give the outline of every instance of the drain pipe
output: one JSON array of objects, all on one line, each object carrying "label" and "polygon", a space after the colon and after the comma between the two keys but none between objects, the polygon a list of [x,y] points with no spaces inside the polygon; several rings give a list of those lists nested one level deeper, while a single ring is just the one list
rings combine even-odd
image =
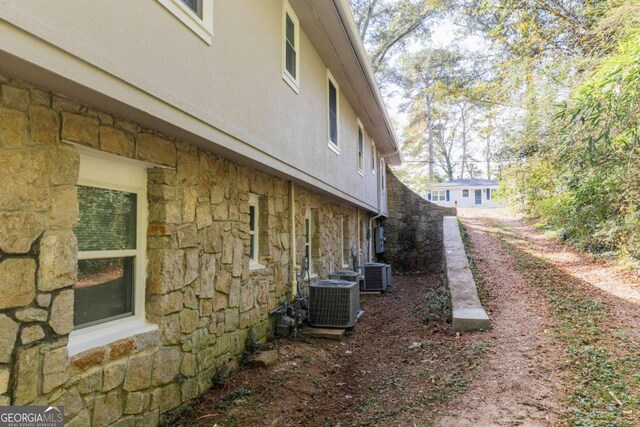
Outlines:
[{"label": "drain pipe", "polygon": [[296,238],[296,224],[295,201],[295,185],[293,181],[290,181],[290,190],[289,194],[290,200],[290,256],[291,296],[291,301],[295,300],[298,288],[297,277],[297,265],[296,261],[297,257]]}]

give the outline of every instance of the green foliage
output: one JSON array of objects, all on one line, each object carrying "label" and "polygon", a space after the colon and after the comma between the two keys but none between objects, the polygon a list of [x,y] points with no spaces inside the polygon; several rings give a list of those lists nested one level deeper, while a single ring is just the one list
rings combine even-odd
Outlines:
[{"label": "green foliage", "polygon": [[594,252],[614,252],[640,259],[640,172],[637,167],[640,156],[639,132],[640,124],[640,36],[634,36],[620,47],[616,53],[607,57],[585,82],[574,90],[569,100],[558,108],[552,134],[534,154],[527,156],[526,161],[512,164],[505,172],[506,187],[512,203],[530,215],[539,218],[547,225],[562,230],[562,236],[579,247]]}]

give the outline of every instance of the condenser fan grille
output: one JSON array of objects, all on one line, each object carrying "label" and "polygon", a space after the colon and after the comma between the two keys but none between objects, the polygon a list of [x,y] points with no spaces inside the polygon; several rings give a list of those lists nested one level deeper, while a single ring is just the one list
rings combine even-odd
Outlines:
[{"label": "condenser fan grille", "polygon": [[327,280],[310,285],[309,306],[309,323],[314,326],[333,327],[352,327],[356,322],[359,309],[359,293],[357,283],[335,280]]}]

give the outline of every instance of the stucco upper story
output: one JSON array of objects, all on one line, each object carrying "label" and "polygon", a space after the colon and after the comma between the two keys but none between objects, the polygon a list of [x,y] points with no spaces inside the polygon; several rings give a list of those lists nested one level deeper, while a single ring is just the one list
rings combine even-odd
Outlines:
[{"label": "stucco upper story", "polygon": [[[28,80],[96,107],[130,119],[218,154],[331,195],[374,212],[386,213],[386,195],[380,181],[382,165],[401,163],[397,142],[346,0],[202,0],[203,21],[194,26],[195,15],[184,17],[184,11],[191,11],[181,0],[54,2],[46,0],[0,0],[0,71]],[[296,22],[297,81],[294,85],[285,77],[283,60],[285,48],[285,18],[287,11]],[[338,90],[338,151],[328,143],[328,76],[333,77]],[[358,123],[362,124],[364,137],[363,170],[358,172]]]}]

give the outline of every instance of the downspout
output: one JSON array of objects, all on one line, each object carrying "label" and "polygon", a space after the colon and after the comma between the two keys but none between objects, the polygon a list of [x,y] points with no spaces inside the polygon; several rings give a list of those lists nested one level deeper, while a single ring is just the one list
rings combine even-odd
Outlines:
[{"label": "downspout", "polygon": [[291,280],[290,284],[291,288],[291,301],[295,300],[298,288],[297,277],[297,265],[296,230],[295,197],[295,186],[293,181],[290,181],[290,190],[289,194],[290,198],[290,263],[291,266],[290,271]]},{"label": "downspout", "polygon": [[356,226],[357,234],[356,232],[357,248],[356,256],[357,254],[358,265],[360,264],[361,260],[360,261],[361,247],[361,235],[362,231],[360,225],[361,225],[359,217],[360,210],[361,209],[357,208],[356,213],[357,213],[356,222]]}]

